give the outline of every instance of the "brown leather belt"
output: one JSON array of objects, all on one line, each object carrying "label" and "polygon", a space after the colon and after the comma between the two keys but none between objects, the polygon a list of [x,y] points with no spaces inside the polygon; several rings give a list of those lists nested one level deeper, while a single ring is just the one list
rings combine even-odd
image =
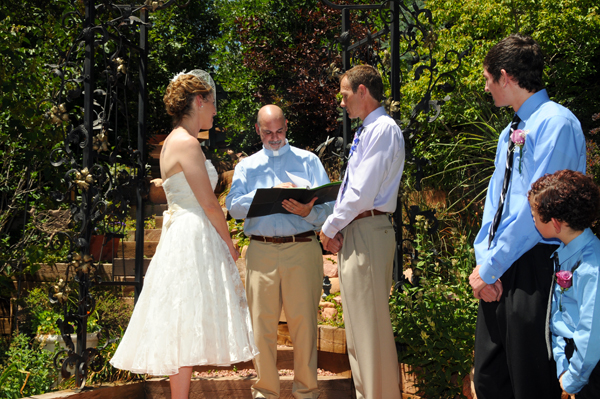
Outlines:
[{"label": "brown leather belt", "polygon": [[254,240],[265,242],[280,244],[292,242],[310,242],[312,239],[308,237],[311,237],[315,235],[315,231],[308,231],[303,233],[302,233],[291,236],[273,237],[268,237],[253,235],[249,239]]},{"label": "brown leather belt", "polygon": [[377,210],[374,209],[372,210],[365,211],[359,214],[353,219],[351,223],[357,220],[367,217],[375,216],[380,215],[384,215],[387,213]]}]

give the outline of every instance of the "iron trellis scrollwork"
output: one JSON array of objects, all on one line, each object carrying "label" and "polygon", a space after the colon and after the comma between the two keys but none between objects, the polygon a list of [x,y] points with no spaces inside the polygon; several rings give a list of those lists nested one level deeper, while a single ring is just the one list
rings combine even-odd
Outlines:
[{"label": "iron trellis scrollwork", "polygon": [[[55,366],[61,367],[63,379],[75,374],[76,387],[84,388],[89,369],[98,371],[103,362],[98,348],[86,348],[87,316],[94,311],[96,303],[89,289],[96,285],[134,285],[137,298],[141,290],[143,259],[143,198],[147,190],[145,180],[146,144],[147,74],[149,14],[176,4],[184,8],[190,1],[147,1],[140,5],[118,4],[114,1],[71,0],[72,11],[66,13],[62,20],[63,28],[75,37],[73,43],[56,64],[49,66],[59,83],[57,89],[40,106],[48,119],[64,129],[64,143],[49,155],[52,166],[68,169],[64,175],[65,191],[52,193],[56,201],[69,204],[75,229],[70,233],[57,234],[50,243],[55,249],[69,245],[68,265],[65,278],[52,287],[48,294],[51,302],[63,304],[64,317],[58,321],[58,326],[68,348],[55,356]],[[136,246],[135,283],[103,281],[99,273],[100,260],[89,253],[92,232],[97,229],[114,236],[123,236],[123,220],[132,204],[136,204]],[[138,113],[135,136],[131,132],[128,94],[136,89],[129,68],[137,60],[138,78],[137,97]],[[71,278],[78,290],[78,300],[69,299]],[[69,336],[77,332],[77,349]],[[135,35],[139,35],[139,43],[135,45]]]},{"label": "iron trellis scrollwork", "polygon": [[[421,191],[421,180],[423,176],[423,166],[428,160],[415,157],[412,153],[413,143],[418,132],[423,129],[421,120],[425,119],[427,123],[435,121],[440,114],[441,106],[450,99],[449,95],[456,86],[455,73],[460,67],[462,59],[469,53],[470,49],[460,52],[449,50],[440,63],[450,65],[445,72],[440,72],[438,62],[434,55],[434,45],[437,38],[431,11],[420,7],[416,1],[390,0],[374,4],[337,4],[329,0],[321,0],[325,5],[341,11],[342,21],[341,34],[328,50],[330,63],[330,68],[326,71],[328,79],[358,64],[370,64],[383,71],[382,76],[390,81],[391,95],[385,102],[386,109],[402,129],[406,145],[406,160],[415,164],[416,189]],[[403,245],[412,243],[411,239],[403,239],[403,227],[410,229],[416,215],[422,215],[430,220],[433,227],[438,225],[433,211],[421,211],[418,206],[410,207],[408,225],[402,223],[402,211],[401,194],[399,194],[397,207],[393,218],[397,241],[396,257],[393,277],[396,282],[402,279]],[[414,80],[427,79],[426,88],[420,100],[413,106],[408,118],[400,120],[400,88],[411,75]],[[344,109],[343,126],[343,151],[347,150],[352,128],[350,120]],[[341,49],[341,68],[337,68],[333,55]],[[356,12],[356,19],[351,20],[351,12]],[[404,76],[400,66],[406,67]],[[444,98],[433,98],[440,93]]]}]

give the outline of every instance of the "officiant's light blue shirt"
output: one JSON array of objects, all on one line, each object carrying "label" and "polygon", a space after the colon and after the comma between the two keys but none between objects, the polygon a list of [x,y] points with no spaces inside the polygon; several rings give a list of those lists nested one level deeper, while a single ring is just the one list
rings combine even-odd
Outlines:
[{"label": "officiant's light blue shirt", "polygon": [[[557,367],[557,374],[558,378],[564,371],[563,386],[568,393],[577,393],[588,383],[590,375],[600,359],[600,300],[598,296],[600,259],[600,241],[589,228],[567,245],[562,244],[557,251],[561,270],[572,271],[575,265],[579,263],[578,267],[573,271],[572,286],[561,294],[561,288],[557,283],[553,294],[551,326],[553,352]],[[565,349],[566,343],[564,338],[573,338],[576,348],[569,362],[565,355]]]},{"label": "officiant's light blue shirt", "polygon": [[[285,145],[277,151],[272,151],[265,148],[253,155],[242,160],[236,165],[230,191],[226,198],[226,205],[232,217],[236,219],[245,219],[247,214],[257,189],[262,188],[271,188],[282,183],[292,182],[286,172],[307,180],[312,183],[314,187],[326,184],[330,182],[326,172],[318,157],[313,153],[288,145],[287,140]],[[327,217],[332,211],[334,202],[315,205],[307,216],[303,218],[297,215],[289,214],[276,214],[246,219],[244,225],[244,232],[247,236],[256,235],[271,237],[276,236],[289,236],[313,230],[319,230]]]},{"label": "officiant's light blue shirt", "polygon": [[482,266],[479,271],[481,277],[486,283],[491,284],[501,277],[508,268],[527,251],[540,242],[558,244],[558,241],[544,240],[535,227],[527,198],[527,194],[532,184],[543,175],[564,169],[570,169],[585,173],[586,165],[586,152],[585,139],[579,121],[568,109],[550,100],[546,90],[541,90],[527,99],[519,109],[517,113],[521,120],[518,128],[528,131],[521,151],[515,147],[512,173],[501,221],[494,239],[488,249],[488,236],[491,224],[497,209],[503,182],[510,129],[510,125],[505,128],[500,135],[495,160],[495,170],[489,183],[481,228],[475,240],[474,245],[477,264]]}]

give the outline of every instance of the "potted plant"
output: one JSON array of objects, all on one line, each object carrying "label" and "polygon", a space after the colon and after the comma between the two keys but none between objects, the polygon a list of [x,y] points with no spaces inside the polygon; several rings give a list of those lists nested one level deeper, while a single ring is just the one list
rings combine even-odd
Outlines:
[{"label": "potted plant", "polygon": [[112,261],[117,256],[121,238],[125,236],[126,223],[112,218],[107,219],[109,220],[101,222],[95,229],[90,241],[90,255],[93,256],[95,261]]},{"label": "potted plant", "polygon": [[[48,290],[40,287],[30,290],[28,295],[25,299],[26,309],[26,326],[35,336],[37,340],[41,342],[45,350],[52,351],[58,346],[66,349],[66,345],[60,331],[57,323],[58,319],[64,319],[63,308],[64,304],[52,304],[48,297]],[[93,347],[97,345],[100,329],[97,314],[94,310],[87,318],[87,324],[86,347]],[[76,345],[77,338],[77,334],[70,334],[72,342]],[[65,306],[72,306],[73,304],[67,301]]]}]

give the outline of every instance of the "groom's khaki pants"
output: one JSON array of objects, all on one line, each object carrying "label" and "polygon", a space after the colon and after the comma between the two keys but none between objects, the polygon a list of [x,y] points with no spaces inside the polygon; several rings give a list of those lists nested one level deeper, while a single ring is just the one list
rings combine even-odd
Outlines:
[{"label": "groom's khaki pants", "polygon": [[397,355],[389,313],[389,296],[392,284],[392,276],[395,245],[395,232],[386,214],[356,220],[341,230],[344,237],[343,246],[339,254],[339,274],[347,344],[352,375],[356,389],[357,399],[400,399],[398,364]]},{"label": "groom's khaki pants", "polygon": [[292,390],[293,396],[298,399],[316,399],[319,394],[317,386],[317,316],[323,278],[323,265],[321,248],[314,235],[311,242],[276,244],[252,240],[247,251],[246,292],[252,319],[255,341],[260,353],[253,361],[258,375],[257,381],[252,387],[253,398],[278,398],[280,394],[280,385],[277,367],[277,329],[282,307],[285,313],[294,349],[294,380]]}]

